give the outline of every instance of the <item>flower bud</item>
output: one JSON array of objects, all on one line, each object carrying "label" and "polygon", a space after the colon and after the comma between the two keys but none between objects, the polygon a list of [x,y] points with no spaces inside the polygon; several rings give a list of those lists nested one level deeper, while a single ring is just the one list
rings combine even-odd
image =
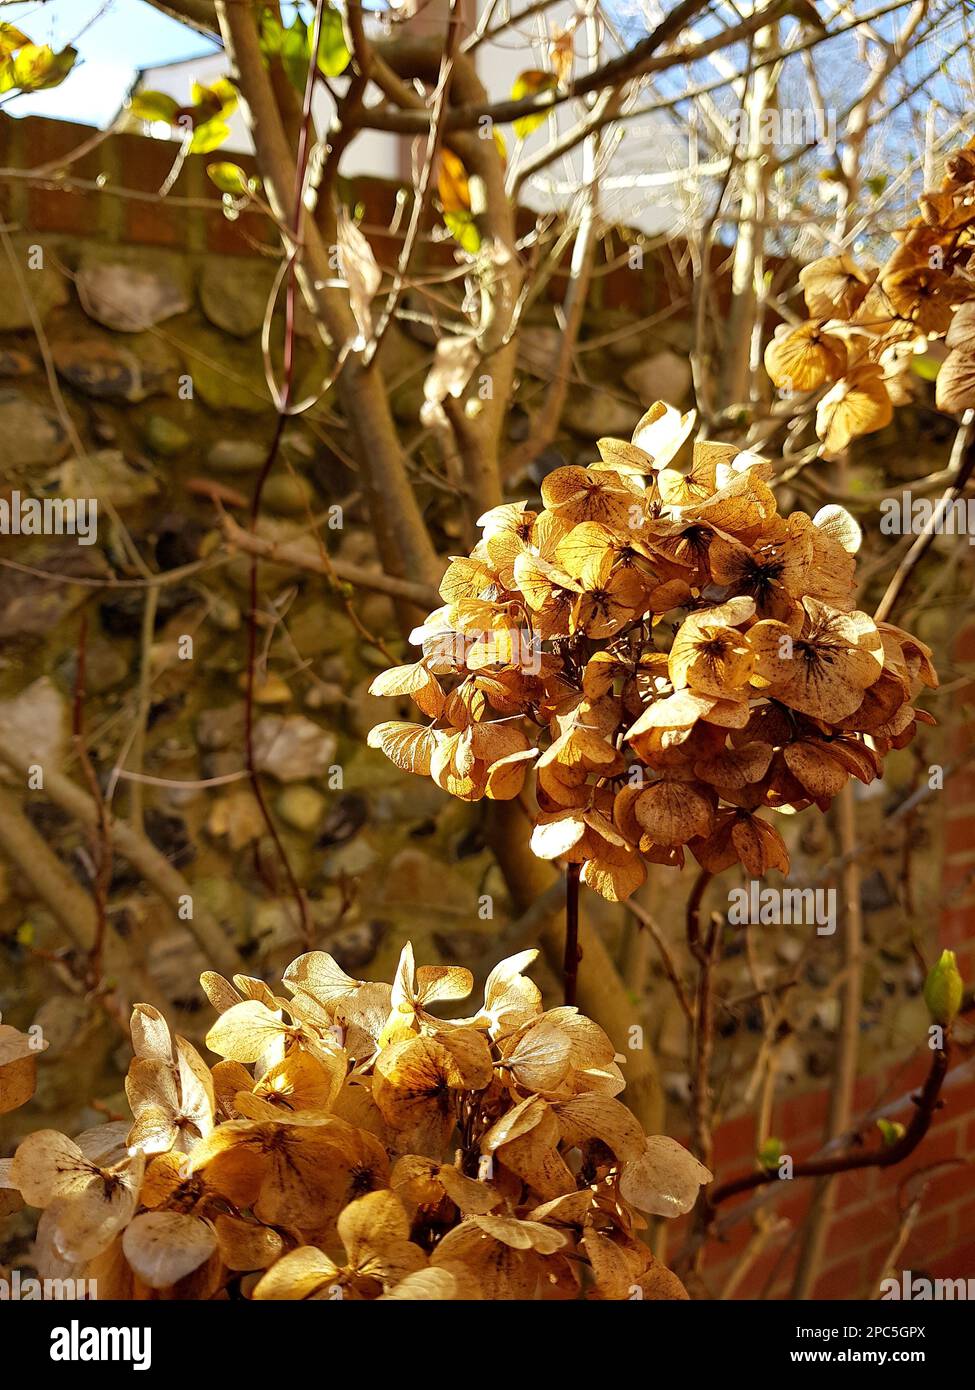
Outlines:
[{"label": "flower bud", "polygon": [[946,949],[928,975],[924,987],[924,999],[933,1021],[943,1026],[949,1026],[957,1014],[962,1000],[963,984],[961,975],[957,967],[955,953]]},{"label": "flower bud", "polygon": [[773,1169],[777,1167],[783,1152],[783,1145],[781,1140],[775,1137],[769,1137],[758,1151],[757,1158],[761,1167],[765,1169]]},{"label": "flower bud", "polygon": [[901,1123],[896,1121],[892,1122],[882,1117],[877,1119],[876,1123],[881,1135],[884,1148],[892,1147],[905,1135],[905,1126]]}]

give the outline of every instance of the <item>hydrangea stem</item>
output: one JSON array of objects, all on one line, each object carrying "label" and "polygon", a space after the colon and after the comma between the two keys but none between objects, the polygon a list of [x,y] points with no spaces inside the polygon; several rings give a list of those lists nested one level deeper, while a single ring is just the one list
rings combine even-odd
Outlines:
[{"label": "hydrangea stem", "polygon": [[578,943],[579,921],[579,892],[581,867],[579,863],[568,863],[566,873],[565,948],[563,965],[564,1001],[565,1005],[575,1005],[577,995],[578,967],[581,954]]}]

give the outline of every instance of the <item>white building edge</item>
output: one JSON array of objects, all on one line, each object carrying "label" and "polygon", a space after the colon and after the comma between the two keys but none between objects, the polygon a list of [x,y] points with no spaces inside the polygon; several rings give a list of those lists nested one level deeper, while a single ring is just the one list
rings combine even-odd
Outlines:
[{"label": "white building edge", "polygon": [[[673,194],[687,165],[687,145],[662,116],[625,123],[625,137],[614,154],[600,193],[600,211],[604,223],[638,227],[649,234],[674,229],[680,221]],[[511,28],[478,44],[473,51],[478,72],[492,102],[507,99],[517,76],[528,69],[549,69],[547,55],[551,33],[565,26],[577,10],[577,5],[561,0],[544,12],[513,23]],[[342,160],[342,173],[347,176],[374,176],[410,183],[413,177],[410,139],[386,132],[364,131],[351,143]],[[207,85],[228,72],[225,54],[218,53],[146,68],[137,74],[132,91],[147,89],[165,92],[181,104],[189,104],[193,80]],[[578,148],[526,182],[521,200],[535,211],[547,211],[567,206],[583,179],[583,153]],[[523,144],[526,151],[537,149],[574,123],[578,116],[577,103],[564,103]],[[445,0],[430,0],[419,13],[404,21],[413,32],[444,34]],[[465,8],[480,15],[490,9],[488,25],[492,30],[528,5],[507,0],[465,0]],[[228,152],[252,152],[253,146],[243,114],[238,110],[230,120],[231,136],[222,148]],[[319,86],[315,111],[319,131],[327,129],[333,107],[328,93]],[[510,155],[518,158],[513,130],[504,128]],[[384,33],[379,18],[367,17],[368,30],[377,35]],[[576,72],[580,71],[581,36],[576,40]],[[340,91],[348,80],[340,77],[331,84]]]}]

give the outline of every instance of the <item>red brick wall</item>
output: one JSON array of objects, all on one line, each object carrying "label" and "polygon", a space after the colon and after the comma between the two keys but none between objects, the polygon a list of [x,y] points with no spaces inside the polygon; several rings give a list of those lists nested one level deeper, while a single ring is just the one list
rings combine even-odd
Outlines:
[{"label": "red brick wall", "polygon": [[[965,1161],[975,1148],[975,1071],[969,1071],[965,1080],[944,1089],[944,1103],[923,1143],[907,1161],[891,1169],[867,1169],[836,1177],[820,1275],[812,1296],[845,1299],[876,1297],[878,1283],[909,1207],[923,1186],[921,1207],[893,1268],[936,1277],[975,1277],[975,1170]],[[771,1218],[787,1218],[792,1227],[771,1238],[749,1267],[734,1293],[737,1298],[789,1296],[800,1240],[792,1237],[807,1211],[814,1184],[802,1179],[780,1184],[782,1191],[761,1208]],[[822,1089],[787,1099],[775,1107],[772,1129],[796,1162],[812,1156],[821,1147],[829,1095]],[[909,1066],[895,1065],[857,1082],[856,1110],[859,1115],[908,1093],[923,1080],[927,1065],[923,1056]],[[716,1171],[724,1178],[749,1171],[754,1165],[754,1118],[747,1114],[726,1123],[716,1134]],[[707,1285],[717,1293],[735,1268],[753,1233],[747,1218],[730,1227],[724,1240],[709,1243],[703,1268]],[[752,1193],[721,1206],[723,1217],[753,1200]],[[911,1108],[908,1102],[897,1115],[906,1123]],[[965,1059],[956,1057],[955,1066],[960,1069]]]},{"label": "red brick wall", "polygon": [[[46,170],[47,178],[0,178],[0,209],[13,227],[40,233],[70,234],[126,244],[245,256],[258,254],[260,246],[277,242],[265,217],[248,212],[231,221],[222,212],[221,196],[205,173],[207,164],[225,159],[239,165],[249,176],[257,171],[252,156],[218,152],[186,159],[166,199],[153,197],[168,178],[178,154],[178,143],[122,133],[100,140],[82,156],[58,168],[58,162],[99,134],[91,127],[34,117],[13,119],[0,113],[0,167],[10,170]],[[672,301],[667,272],[658,254],[647,252],[642,274],[626,265],[627,243],[618,232],[603,240],[606,264],[596,267],[589,298],[598,307],[624,307],[649,315]],[[397,188],[389,181],[361,176],[344,182],[343,196],[362,211],[362,222],[382,266],[395,265],[409,218],[401,218],[398,233],[389,233]],[[549,298],[558,303],[569,280],[570,249],[549,286]],[[428,261],[453,265],[450,239],[427,247]],[[525,210],[519,217],[519,232],[526,233],[534,224],[534,216]]]},{"label": "red brick wall", "polygon": [[[920,1194],[920,1209],[892,1268],[930,1277],[975,1278],[975,1051],[956,1045],[941,1107],[920,1147],[900,1166],[844,1174],[834,1180],[833,1205],[825,1240],[821,1273],[813,1292],[815,1298],[873,1298],[908,1209]],[[962,706],[975,697],[975,681],[952,692],[950,708],[941,713],[945,729],[944,837],[934,853],[942,853],[942,906],[939,915],[939,946],[953,949],[968,990],[975,982],[975,759],[952,774],[946,770],[972,749],[973,733]],[[807,1180],[781,1183],[782,1191],[762,1208],[770,1217],[787,1217],[793,1229],[769,1240],[735,1290],[734,1297],[789,1297],[800,1239],[789,1240],[807,1210],[814,1184]],[[813,1155],[822,1145],[829,1095],[825,1088],[790,1097],[775,1105],[770,1130],[796,1162]],[[859,1117],[917,1091],[927,1071],[927,1057],[919,1052],[915,1058],[892,1064],[857,1081],[854,1114]],[[721,1181],[755,1169],[755,1119],[749,1113],[726,1122],[717,1133],[715,1169]],[[754,1230],[746,1218],[727,1230],[727,1240],[710,1242],[703,1267],[708,1287],[718,1293],[740,1258]],[[962,629],[954,644],[950,678],[967,667],[975,671],[975,626]],[[722,1216],[749,1202],[750,1194],[722,1205]],[[912,1107],[909,1102],[889,1117],[908,1123]],[[679,1235],[668,1247],[679,1247]]]},{"label": "red brick wall", "polygon": [[[2,180],[3,206],[8,221],[29,231],[95,236],[106,241],[229,254],[254,254],[254,243],[268,240],[265,219],[249,213],[232,222],[223,215],[220,194],[206,176],[206,164],[221,158],[217,155],[187,158],[167,200],[147,200],[139,195],[157,192],[170,173],[178,153],[177,143],[128,135],[113,135],[59,169],[58,163],[98,134],[85,126],[32,117],[0,120],[0,162],[6,169],[44,170],[50,177]],[[253,173],[252,160],[234,156],[234,161]]]}]

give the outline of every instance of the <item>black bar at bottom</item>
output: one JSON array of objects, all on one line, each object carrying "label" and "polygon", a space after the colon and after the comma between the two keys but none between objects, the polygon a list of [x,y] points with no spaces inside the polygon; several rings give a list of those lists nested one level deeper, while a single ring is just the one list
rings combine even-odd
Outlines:
[{"label": "black bar at bottom", "polygon": [[387,1339],[394,1324],[397,1340],[386,1343],[386,1371],[396,1375],[395,1359],[403,1354],[416,1370],[428,1354],[431,1377],[450,1372],[438,1358],[478,1347],[489,1360],[473,1372],[478,1383],[490,1369],[491,1347],[515,1349],[522,1366],[536,1358],[548,1381],[560,1362],[577,1379],[579,1351],[584,1347],[589,1374],[600,1366],[617,1383],[622,1364],[659,1370],[670,1361],[695,1375],[789,1371],[792,1367],[874,1366],[925,1373],[952,1369],[970,1345],[971,1325],[965,1301],[794,1302],[742,1302],[510,1303],[385,1302],[381,1306],[331,1299],[322,1303],[250,1303],[0,1301],[0,1333],[5,1357],[12,1356],[19,1370],[43,1369],[46,1377],[72,1381],[87,1374],[186,1377],[205,1382],[214,1376],[266,1376],[268,1385],[361,1360],[360,1370],[381,1374],[371,1337]]}]

